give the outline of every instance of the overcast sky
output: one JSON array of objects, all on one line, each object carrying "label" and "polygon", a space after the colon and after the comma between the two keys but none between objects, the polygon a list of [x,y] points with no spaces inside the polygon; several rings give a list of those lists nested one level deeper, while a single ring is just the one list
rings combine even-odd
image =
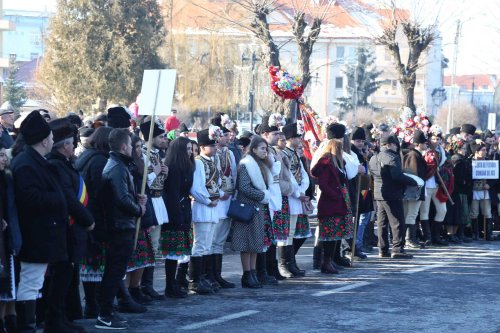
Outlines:
[{"label": "overcast sky", "polygon": [[[450,69],[453,56],[453,44],[456,28],[456,22],[459,18],[462,22],[462,30],[459,42],[459,49],[457,67],[457,74],[470,74],[483,73],[500,74],[500,25],[497,21],[500,17],[500,0],[395,0],[398,7],[408,7],[422,20],[435,20],[438,12],[442,38],[444,56],[450,59]],[[4,9],[45,10],[55,11],[56,6],[56,0],[4,0]],[[364,0],[374,2],[379,0]]]}]

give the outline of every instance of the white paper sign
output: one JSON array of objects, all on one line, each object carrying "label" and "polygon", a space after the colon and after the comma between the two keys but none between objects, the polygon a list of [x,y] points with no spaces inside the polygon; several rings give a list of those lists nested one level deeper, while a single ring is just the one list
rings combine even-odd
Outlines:
[{"label": "white paper sign", "polygon": [[488,116],[488,123],[487,128],[494,133],[495,133],[496,129],[496,113],[489,113]]},{"label": "white paper sign", "polygon": [[493,160],[473,160],[472,163],[473,172],[472,177],[474,179],[498,179],[499,175],[499,161]]},{"label": "white paper sign", "polygon": [[144,72],[140,97],[138,102],[139,106],[139,115],[153,115],[153,113],[158,116],[170,115],[174,95],[176,79],[176,69],[169,69],[167,70],[145,70]]}]

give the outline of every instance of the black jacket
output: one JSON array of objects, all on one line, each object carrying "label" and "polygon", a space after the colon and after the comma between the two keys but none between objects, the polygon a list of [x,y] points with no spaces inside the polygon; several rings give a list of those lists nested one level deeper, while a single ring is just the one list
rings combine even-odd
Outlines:
[{"label": "black jacket", "polygon": [[108,160],[104,168],[102,178],[103,184],[102,189],[102,198],[105,198],[104,206],[108,232],[115,230],[126,230],[135,229],[137,218],[141,216],[142,211],[140,206],[136,200],[136,192],[133,179],[129,169],[132,163],[132,158],[112,151]]},{"label": "black jacket", "polygon": [[403,194],[406,186],[417,186],[417,182],[410,177],[404,175],[403,173],[400,156],[394,151],[387,149],[382,149],[382,151],[371,158],[369,164],[369,168],[374,180],[374,199],[381,201],[402,200]]},{"label": "black jacket", "polygon": [[[84,184],[81,184],[79,173],[68,159],[57,151],[52,151],[47,157],[48,162],[53,166],[60,184],[65,194],[71,225],[69,229],[69,234],[68,251],[71,262],[80,262],[85,254],[88,237],[88,232],[85,230],[95,222],[90,212],[80,201],[78,197],[80,191],[83,191]],[[86,193],[82,193],[84,196]]]},{"label": "black jacket", "polygon": [[54,169],[47,160],[30,146],[26,146],[23,152],[14,158],[12,165],[16,202],[18,209],[19,221],[23,243],[19,255],[21,261],[36,263],[49,263],[68,260],[67,245],[67,235],[69,218],[65,196],[57,178]]},{"label": "black jacket", "polygon": [[186,170],[182,170],[176,165],[169,166],[169,173],[165,183],[164,192],[164,198],[170,222],[164,225],[166,229],[180,231],[189,231],[191,226],[191,215],[192,217],[190,194],[190,189],[193,183],[193,176],[194,172],[189,172]]},{"label": "black jacket", "polygon": [[[353,145],[351,145],[351,151],[355,153],[360,163],[365,169],[367,173],[355,178],[361,182],[360,186],[359,201],[359,213],[361,214],[370,212],[374,210],[373,203],[373,197],[371,189],[370,190],[371,180],[370,175],[368,175],[368,167],[368,163],[362,153]],[[357,186],[355,190],[357,192]]]},{"label": "black jacket", "polygon": [[[404,171],[417,176],[424,180],[426,176],[427,170],[427,165],[423,156],[418,150],[414,149],[409,149],[407,150],[403,149],[403,155],[404,153],[403,162],[403,167]],[[425,201],[425,186],[421,188],[420,201]]]},{"label": "black jacket", "polygon": [[94,239],[98,241],[102,241],[106,239],[107,234],[107,230],[104,211],[104,206],[105,198],[100,198],[102,183],[102,174],[110,154],[90,148],[82,153],[77,159],[75,163],[75,166],[84,180],[87,188],[88,198],[87,208],[91,213],[95,222],[95,227],[91,234]]},{"label": "black jacket", "polygon": [[3,217],[7,222],[8,226],[6,230],[6,240],[7,250],[9,254],[18,255],[22,245],[22,239],[20,230],[17,210],[15,202],[14,185],[12,175],[10,172],[0,172],[1,183],[4,187],[2,193],[6,196],[2,197]]}]

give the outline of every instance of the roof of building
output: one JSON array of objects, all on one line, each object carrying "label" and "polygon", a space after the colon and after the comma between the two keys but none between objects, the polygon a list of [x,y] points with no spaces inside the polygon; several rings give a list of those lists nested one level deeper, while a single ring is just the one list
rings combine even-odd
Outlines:
[{"label": "roof of building", "polygon": [[[472,74],[470,75],[464,75],[456,76],[455,81],[455,86],[463,87],[467,90],[473,90],[472,88],[473,84],[475,90],[484,89],[485,86],[489,90],[493,90],[497,87],[500,82],[500,76],[493,74]],[[444,76],[443,83],[445,87],[451,85],[451,76]]]},{"label": "roof of building", "polygon": [[[39,64],[40,64],[42,57],[28,61],[18,61],[17,64],[19,66],[19,70],[16,74],[16,80],[23,82],[24,85],[27,86],[33,85],[35,81],[35,75]],[[9,71],[5,69],[3,80],[6,81],[9,75]]]}]

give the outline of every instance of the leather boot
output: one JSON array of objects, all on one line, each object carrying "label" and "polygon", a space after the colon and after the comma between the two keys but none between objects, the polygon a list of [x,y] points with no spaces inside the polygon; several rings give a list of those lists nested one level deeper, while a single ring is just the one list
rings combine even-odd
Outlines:
[{"label": "leather boot", "polygon": [[86,319],[96,319],[98,315],[99,311],[99,307],[97,299],[97,291],[100,283],[96,282],[84,282],[82,283],[85,296],[85,300],[84,317]]},{"label": "leather boot", "polygon": [[327,274],[338,274],[339,272],[333,264],[332,259],[335,252],[335,246],[336,242],[334,241],[331,241],[327,242],[323,242],[324,258],[321,267],[321,272]]},{"label": "leather boot", "polygon": [[190,280],[189,285],[189,290],[204,295],[211,294],[214,292],[210,286],[202,282],[202,267],[203,269],[202,263],[203,257],[195,257],[191,256],[189,266],[189,276]]},{"label": "leather boot", "polygon": [[213,255],[214,259],[214,270],[215,280],[219,283],[220,287],[224,289],[235,288],[235,284],[232,283],[225,280],[221,275],[222,271],[223,255],[221,254],[215,254]]},{"label": "leather boot", "polygon": [[266,262],[268,275],[274,276],[278,281],[283,280],[287,279],[279,273],[278,266],[278,261],[276,258],[276,245],[271,245],[266,253]]},{"label": "leather boot", "polygon": [[257,271],[255,269],[251,269],[253,270],[250,270],[250,277],[253,282],[259,285],[260,288],[264,287],[263,286],[261,282],[259,280],[257,275]]},{"label": "leather boot", "polygon": [[323,252],[322,242],[320,241],[317,246],[314,247],[313,252],[313,268],[314,270],[318,270],[321,268]]},{"label": "leather boot", "polygon": [[261,287],[260,283],[259,283],[253,279],[250,271],[245,271],[242,276],[241,281],[242,288],[246,288],[257,289],[261,288]]},{"label": "leather boot", "polygon": [[478,220],[477,218],[475,219],[471,219],[472,223],[472,238],[475,242],[476,241],[480,239],[479,232],[479,227]]},{"label": "leather boot", "polygon": [[136,302],[132,297],[128,289],[125,285],[125,281],[121,280],[119,286],[119,290],[118,295],[119,293],[120,298],[118,302],[118,311],[126,313],[143,313],[147,311],[147,308],[143,305]]},{"label": "leather boot", "polygon": [[202,257],[203,268],[204,276],[203,276],[207,282],[208,281],[214,292],[218,292],[221,287],[218,283],[215,278],[214,268],[214,264],[213,262],[214,258],[213,255],[207,255]]},{"label": "leather boot", "polygon": [[175,277],[177,269],[177,260],[165,259],[165,266],[166,286],[165,290],[164,297],[177,298],[183,298],[187,297],[187,292],[180,287]]},{"label": "leather boot", "polygon": [[290,278],[294,277],[294,274],[288,270],[288,247],[286,246],[278,246],[278,251],[279,261],[278,268],[279,272],[282,276],[286,278]]},{"label": "leather boot", "polygon": [[17,319],[16,315],[6,315],[4,318],[4,323],[5,329],[7,333],[13,333],[18,331],[17,326]]},{"label": "leather boot", "polygon": [[258,253],[257,256],[256,266],[257,270],[257,277],[259,282],[263,285],[274,285],[279,284],[277,280],[274,276],[268,275],[266,265],[266,253]]},{"label": "leather boot", "polygon": [[36,300],[30,300],[28,301],[24,301],[16,302],[15,304],[17,316],[17,321],[18,321],[17,325],[19,332],[24,333],[36,333]]},{"label": "leather boot", "polygon": [[464,233],[465,229],[465,225],[461,224],[460,224],[458,228],[457,236],[462,242],[467,243],[469,243],[473,240],[465,235]]},{"label": "leather boot", "polygon": [[441,239],[442,222],[434,222],[432,225],[432,244],[434,245],[443,246],[447,246],[448,244],[447,242]]},{"label": "leather boot", "polygon": [[421,220],[420,222],[422,230],[424,242],[424,246],[430,246],[432,243],[432,237],[430,225],[428,220]]},{"label": "leather boot", "polygon": [[493,220],[490,218],[486,220],[486,240],[489,241],[495,240],[493,238]]},{"label": "leather boot", "polygon": [[351,267],[351,263],[349,259],[341,256],[341,241],[334,241],[334,255],[333,260],[336,265],[344,267]]},{"label": "leather boot", "polygon": [[182,264],[178,264],[178,266],[175,279],[180,286],[186,289],[187,289],[189,285],[189,281],[187,280],[186,276],[188,272],[188,263],[180,263]]},{"label": "leather boot", "polygon": [[153,299],[149,296],[145,295],[142,291],[140,287],[132,287],[128,289],[130,294],[134,300],[135,301],[140,304],[144,305],[148,305],[152,303]]},{"label": "leather boot", "polygon": [[421,249],[425,247],[425,245],[421,243],[418,242],[416,236],[416,225],[406,225],[406,244],[405,244],[407,248],[417,249]]},{"label": "leather boot", "polygon": [[287,250],[288,256],[287,265],[288,269],[294,276],[295,277],[301,277],[305,276],[305,270],[301,270],[297,267],[294,249],[293,245],[289,245],[291,246],[287,246]]}]

